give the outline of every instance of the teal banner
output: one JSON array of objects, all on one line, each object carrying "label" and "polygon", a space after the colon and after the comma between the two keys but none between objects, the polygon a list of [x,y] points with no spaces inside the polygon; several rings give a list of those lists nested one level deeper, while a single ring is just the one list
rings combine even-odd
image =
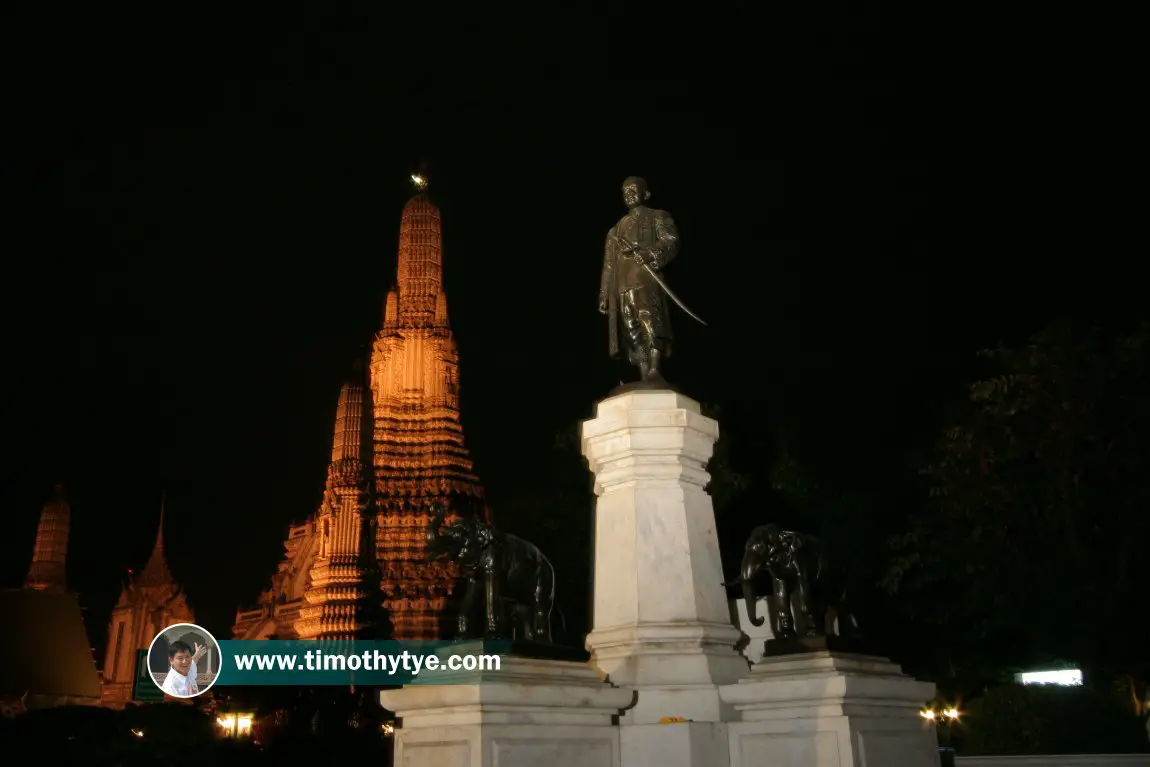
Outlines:
[{"label": "teal banner", "polygon": [[482,681],[485,674],[498,671],[512,644],[487,641],[457,642],[345,641],[309,641],[275,640],[238,641],[219,641],[221,658],[215,686],[344,686],[348,685],[387,686],[426,684],[474,684]]}]

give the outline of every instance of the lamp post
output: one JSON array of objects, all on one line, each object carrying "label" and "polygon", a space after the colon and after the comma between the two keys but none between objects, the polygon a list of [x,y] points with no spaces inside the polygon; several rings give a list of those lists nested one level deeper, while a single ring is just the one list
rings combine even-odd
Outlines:
[{"label": "lamp post", "polygon": [[955,767],[956,752],[951,746],[951,727],[959,722],[961,714],[957,707],[947,706],[939,710],[927,707],[921,711],[920,715],[926,720],[936,724],[940,733],[940,741],[939,750],[941,767]]}]

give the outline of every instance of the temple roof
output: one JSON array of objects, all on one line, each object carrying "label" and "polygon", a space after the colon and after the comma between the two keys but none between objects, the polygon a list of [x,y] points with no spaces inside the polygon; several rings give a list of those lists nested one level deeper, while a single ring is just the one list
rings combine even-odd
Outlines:
[{"label": "temple roof", "polygon": [[160,586],[167,586],[173,582],[173,578],[167,564],[164,552],[164,504],[162,501],[159,526],[154,547],[149,560],[137,582],[141,586],[149,587]]}]

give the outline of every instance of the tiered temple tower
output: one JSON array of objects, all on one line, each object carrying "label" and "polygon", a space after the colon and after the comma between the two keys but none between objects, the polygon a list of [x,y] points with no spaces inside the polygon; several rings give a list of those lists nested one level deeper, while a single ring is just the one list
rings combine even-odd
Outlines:
[{"label": "tiered temple tower", "polygon": [[[164,509],[161,505],[160,523],[153,551],[143,571],[137,575],[130,574],[111,616],[103,673],[103,698],[105,705],[120,706],[130,701],[136,672],[136,651],[149,648],[154,637],[163,629],[174,624],[195,622],[194,614],[188,605],[182,587],[174,580],[168,566],[164,552]],[[210,659],[200,664],[201,677],[208,675],[212,662],[219,663],[218,659]]]},{"label": "tiered temple tower", "polygon": [[[458,356],[448,320],[446,298],[442,288],[442,236],[439,211],[420,187],[419,193],[407,202],[401,217],[397,276],[385,300],[383,324],[375,338],[370,359],[370,388],[355,380],[342,390],[336,420],[332,461],[321,507],[305,522],[290,529],[283,561],[256,609],[238,612],[232,636],[236,639],[344,638],[350,635],[374,635],[406,640],[439,638],[450,617],[447,604],[458,573],[451,563],[429,561],[425,536],[432,501],[444,500],[453,516],[485,512],[483,492],[464,443],[460,418]],[[362,544],[369,563],[355,564]],[[361,423],[367,430],[360,442]]]},{"label": "tiered temple tower", "polygon": [[63,593],[67,592],[66,571],[67,550],[70,528],[70,505],[66,499],[62,485],[57,485],[52,496],[43,508],[37,530],[32,560],[25,584],[26,589]]},{"label": "tiered temple tower", "polygon": [[370,370],[374,409],[374,469],[377,521],[377,555],[383,571],[384,604],[396,639],[438,639],[456,573],[450,564],[428,562],[425,533],[432,516],[428,508],[433,501],[443,500],[455,514],[483,513],[482,490],[466,448],[460,419],[458,356],[448,319],[446,299],[442,284],[442,239],[440,211],[423,192],[408,201],[401,217],[397,278],[386,299],[383,324],[374,341]]},{"label": "tiered temple tower", "polygon": [[323,499],[314,521],[318,547],[309,571],[309,586],[293,628],[300,639],[353,639],[373,633],[376,610],[371,602],[378,600],[375,581],[368,513],[371,487],[367,417],[370,408],[362,365],[357,365],[355,378],[342,387],[336,415],[332,452]]},{"label": "tiered temple tower", "polygon": [[0,637],[0,716],[13,716],[31,709],[71,705],[100,705],[101,685],[78,596],[68,590],[66,575],[67,550],[70,536],[71,508],[62,485],[57,485],[52,495],[42,508],[28,574],[22,589],[0,589],[0,625],[9,629]]}]

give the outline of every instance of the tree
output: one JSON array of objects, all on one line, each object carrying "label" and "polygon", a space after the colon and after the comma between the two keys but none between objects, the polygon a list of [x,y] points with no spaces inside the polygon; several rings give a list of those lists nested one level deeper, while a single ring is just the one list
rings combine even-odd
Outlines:
[{"label": "tree", "polygon": [[[1110,671],[1145,673],[1146,609],[1138,557],[1150,539],[1150,451],[1150,383],[1147,379],[1150,324],[1119,335],[1075,322],[1057,322],[1039,333],[1024,348],[983,351],[994,373],[970,386],[968,404],[942,436],[923,470],[929,489],[929,502],[891,542],[895,553],[884,582],[888,590],[951,646],[956,674],[988,674],[982,666],[1064,659],[1077,663],[1089,680],[1098,681]],[[1002,656],[987,656],[996,647]]]},{"label": "tree", "polygon": [[[775,500],[769,502],[774,508],[769,519],[820,538],[827,563],[839,571],[863,631],[888,653],[895,648],[891,640],[886,605],[875,599],[876,583],[887,564],[885,540],[889,533],[885,516],[871,499],[866,489],[828,472],[818,472],[813,468],[818,462],[803,454],[797,436],[783,429],[777,435],[774,455],[768,472],[769,486]],[[755,522],[761,524],[768,520],[762,517]]]},{"label": "tree", "polygon": [[[724,437],[724,432],[720,429],[720,435],[714,447],[711,459],[706,467],[711,478],[706,489],[711,496],[717,520],[721,519],[751,487],[751,475],[738,470],[732,461],[730,450],[730,440]],[[722,423],[722,407],[717,404],[703,403],[701,407],[702,414]]]}]

